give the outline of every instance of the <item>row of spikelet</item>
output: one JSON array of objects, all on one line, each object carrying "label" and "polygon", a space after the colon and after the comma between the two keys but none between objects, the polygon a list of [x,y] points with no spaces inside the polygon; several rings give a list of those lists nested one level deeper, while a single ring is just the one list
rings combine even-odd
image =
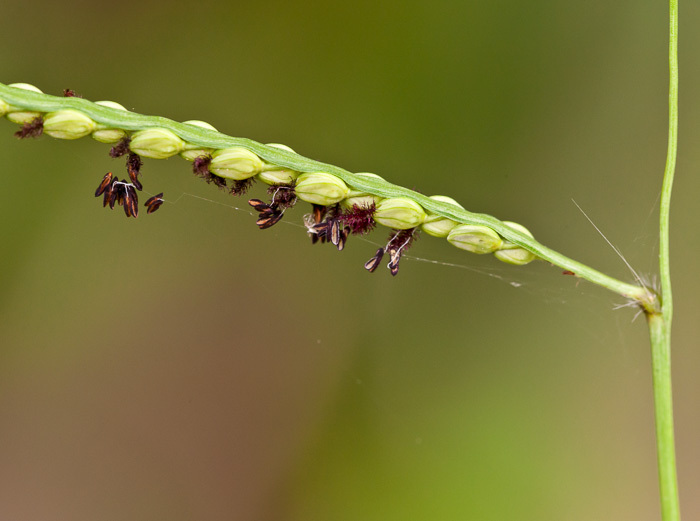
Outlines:
[{"label": "row of spikelet", "polygon": [[[442,216],[426,212],[422,206],[409,198],[383,198],[354,189],[339,178],[327,172],[301,172],[267,162],[244,147],[210,149],[188,143],[166,128],[151,128],[135,131],[106,127],[79,111],[70,109],[44,113],[14,107],[0,99],[0,115],[22,126],[17,137],[34,137],[44,134],[61,139],[78,139],[89,135],[99,142],[114,145],[110,152],[111,157],[127,156],[127,168],[130,181],[121,181],[109,172],[101,182],[95,196],[104,195],[104,205],[113,208],[115,204],[123,205],[127,216],[138,216],[136,191],[142,188],[139,179],[142,157],[162,159],[178,155],[193,163],[193,173],[236,195],[244,194],[255,179],[269,186],[270,202],[252,199],[248,202],[259,214],[257,225],[263,230],[278,222],[286,210],[299,200],[311,203],[313,212],[305,216],[305,225],[313,242],[329,242],[342,250],[349,235],[367,233],[377,224],[392,228],[392,233],[385,247],[381,248],[364,266],[373,272],[387,253],[390,259],[388,265],[392,275],[397,273],[400,259],[421,230],[435,237],[443,237],[459,248],[478,254],[492,253],[498,259],[509,264],[524,265],[537,258],[533,253],[504,239],[488,226],[460,224]],[[149,214],[163,202],[161,193],[146,202]],[[454,199],[443,196],[430,196],[435,200],[462,208]],[[109,101],[97,101],[97,105],[127,111],[122,105]],[[505,221],[506,225],[531,237],[531,233],[520,224]],[[214,127],[202,121],[187,121],[186,124],[216,131]],[[37,92],[42,92],[32,85],[20,83],[8,86]],[[279,144],[268,144],[273,147],[293,152],[290,148]],[[370,173],[357,173],[359,177],[380,177]],[[63,96],[76,96],[72,91],[66,90]]]}]

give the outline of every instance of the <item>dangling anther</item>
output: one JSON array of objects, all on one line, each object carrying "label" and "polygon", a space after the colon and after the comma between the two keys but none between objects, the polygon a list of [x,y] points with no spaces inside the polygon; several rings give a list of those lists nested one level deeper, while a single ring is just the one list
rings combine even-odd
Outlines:
[{"label": "dangling anther", "polygon": [[113,174],[109,171],[103,178],[95,193],[95,197],[98,197],[104,193],[108,189],[112,182]]},{"label": "dangling anther", "polygon": [[370,272],[374,272],[378,266],[379,266],[384,255],[384,248],[379,248],[374,256],[370,259],[364,264],[364,268]]},{"label": "dangling anther", "polygon": [[144,203],[147,208],[147,214],[150,214],[156,211],[163,203],[163,193],[160,193],[150,198]]}]

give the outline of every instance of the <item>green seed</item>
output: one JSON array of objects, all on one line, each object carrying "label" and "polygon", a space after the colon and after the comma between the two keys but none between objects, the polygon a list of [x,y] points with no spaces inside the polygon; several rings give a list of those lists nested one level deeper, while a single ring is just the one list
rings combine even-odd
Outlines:
[{"label": "green seed", "polygon": [[485,226],[462,224],[454,227],[449,233],[447,239],[450,243],[457,247],[474,253],[481,254],[490,253],[500,248],[503,242],[500,236],[493,230]]},{"label": "green seed", "polygon": [[136,132],[132,136],[129,147],[132,152],[144,157],[159,159],[164,159],[177,154],[184,150],[185,146],[185,142],[169,130],[160,128],[152,128]]},{"label": "green seed", "polygon": [[[119,142],[127,136],[127,134],[124,130],[111,128],[98,124],[97,129],[92,133],[91,137],[97,141],[103,143],[111,144]],[[127,109],[117,102],[107,101],[98,101],[94,104],[114,109],[126,111]]]},{"label": "green seed", "polygon": [[[299,175],[299,172],[289,168],[266,163],[263,167],[263,171],[258,175],[258,179],[265,183],[270,185],[291,184],[296,180]],[[294,153],[294,150],[287,146],[281,144],[271,143],[266,145],[268,146]]]},{"label": "green seed", "polygon": [[218,176],[235,180],[245,180],[258,174],[263,166],[263,162],[258,156],[246,149],[241,147],[233,147],[215,151],[212,155],[212,160],[209,166],[209,170],[213,173]]},{"label": "green seed", "polygon": [[[353,206],[364,207],[369,207],[373,204],[378,205],[382,200],[382,198],[378,196],[368,194],[359,190],[351,189],[346,199],[342,201],[342,205],[347,208],[352,208]],[[358,173],[354,175],[367,178],[384,179],[374,173]]]},{"label": "green seed", "polygon": [[[446,237],[449,233],[457,224],[455,221],[435,214],[428,214],[427,218],[420,228],[428,234],[437,237]],[[431,199],[442,202],[452,204],[463,210],[463,207],[455,201],[455,200],[449,197],[436,195],[437,196],[430,196]]]},{"label": "green seed", "polygon": [[295,191],[298,198],[309,203],[327,206],[341,202],[347,196],[349,189],[343,181],[331,174],[320,172],[301,174],[298,178],[295,187]]},{"label": "green seed", "polygon": [[67,109],[49,113],[44,116],[43,129],[44,133],[52,137],[60,139],[78,139],[86,136],[92,133],[97,127],[96,123],[86,115],[76,110]]},{"label": "green seed", "polygon": [[423,223],[426,217],[426,213],[418,203],[406,198],[390,198],[382,200],[378,205],[374,217],[375,221],[383,225],[391,228],[400,230],[413,228],[418,226]]},{"label": "green seed", "polygon": [[[189,161],[194,161],[198,157],[213,153],[213,149],[209,148],[205,148],[187,143],[184,151],[180,153],[180,156]],[[189,121],[185,121],[184,124],[190,125],[214,131],[217,129],[210,124],[203,121],[195,120],[191,120]]]},{"label": "green seed", "polygon": [[[494,252],[494,256],[499,260],[506,263],[514,265],[525,265],[537,258],[535,254],[515,244],[505,240],[499,250]],[[506,221],[504,221],[504,224],[524,234],[534,238],[531,232],[523,226],[517,223]]]},{"label": "green seed", "polygon": [[[41,112],[23,110],[16,107],[9,106],[6,112],[6,118],[11,122],[22,125],[29,123],[41,115]],[[33,85],[25,83],[14,83],[7,86],[38,93],[42,93],[42,91]]]}]

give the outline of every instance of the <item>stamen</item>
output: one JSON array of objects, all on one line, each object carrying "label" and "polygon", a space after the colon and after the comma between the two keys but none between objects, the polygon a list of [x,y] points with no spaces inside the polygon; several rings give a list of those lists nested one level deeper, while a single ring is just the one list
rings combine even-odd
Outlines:
[{"label": "stamen", "polygon": [[156,211],[163,203],[163,193],[160,193],[150,198],[144,203],[147,208],[147,214],[150,214]]},{"label": "stamen", "polygon": [[374,256],[365,263],[364,266],[369,272],[374,272],[381,262],[384,255],[384,248],[379,248]]},{"label": "stamen", "polygon": [[103,178],[95,193],[95,197],[98,197],[104,193],[108,189],[112,182],[113,174],[109,171]]}]

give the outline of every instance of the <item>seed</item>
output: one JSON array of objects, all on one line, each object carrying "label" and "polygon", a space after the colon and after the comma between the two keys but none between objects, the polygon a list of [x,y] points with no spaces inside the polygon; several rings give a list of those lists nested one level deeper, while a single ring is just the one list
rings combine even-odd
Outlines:
[{"label": "seed", "polygon": [[[116,143],[127,138],[127,133],[121,129],[106,128],[101,126],[92,133],[91,137],[97,141],[103,143]],[[97,101],[95,104],[113,109],[126,111],[125,107],[118,103],[110,101]]]},{"label": "seed", "polygon": [[426,215],[422,207],[417,203],[412,200],[405,198],[390,198],[382,201],[378,204],[374,216],[374,220],[383,225],[395,229],[403,230],[414,228],[424,222]]},{"label": "seed", "polygon": [[[494,252],[494,256],[499,260],[506,263],[514,265],[525,265],[537,258],[535,254],[509,241],[503,241],[503,243],[498,250]],[[507,221],[503,221],[507,226],[528,236],[533,237],[532,233],[525,227],[517,223]]]},{"label": "seed", "polygon": [[92,133],[97,127],[96,122],[86,115],[78,111],[69,109],[47,113],[44,117],[43,128],[45,133],[53,138],[74,140],[84,137]]},{"label": "seed", "polygon": [[349,189],[345,183],[340,179],[330,174],[321,172],[305,173],[299,176],[295,186],[296,194],[301,200],[315,204],[326,206],[332,205],[341,201],[347,196]]},{"label": "seed", "polygon": [[[359,190],[351,189],[348,194],[346,199],[345,199],[340,203],[346,208],[351,208],[355,205],[362,207],[376,206],[383,199],[380,197],[366,193]],[[381,177],[372,173],[356,173],[357,177],[385,180]]]},{"label": "seed", "polygon": [[166,129],[160,128],[149,128],[147,129],[138,131],[133,134],[129,145],[130,150],[144,157],[159,159],[164,159],[177,154],[184,150],[185,146],[185,142],[172,132]]},{"label": "seed", "polygon": [[216,151],[212,154],[211,163],[209,167],[210,171],[218,176],[235,180],[243,180],[254,176],[260,172],[263,166],[263,162],[258,156],[244,148],[240,147],[233,147]]},{"label": "seed", "polygon": [[493,230],[485,226],[477,225],[469,225],[463,224],[455,227],[449,232],[447,239],[450,243],[462,249],[479,254],[484,254],[493,252],[502,246],[503,241],[499,235]]},{"label": "seed", "polygon": [[[457,224],[456,222],[444,217],[429,213],[425,221],[421,226],[421,229],[430,235],[438,237],[446,237],[449,233]],[[440,202],[452,204],[461,209],[464,208],[453,199],[445,196],[435,195],[437,196],[430,196],[430,198]]]},{"label": "seed", "polygon": [[[23,125],[31,122],[42,115],[38,112],[34,111],[20,111],[8,112],[5,117],[10,121],[17,124]],[[7,85],[10,87],[26,90],[38,93],[42,93],[42,91],[33,85],[25,83],[15,83]],[[36,137],[34,136],[26,136],[29,137]]]},{"label": "seed", "polygon": [[[194,161],[198,157],[206,154],[210,154],[213,150],[209,148],[201,148],[195,145],[187,143],[184,151],[180,153],[180,156],[189,161]],[[197,120],[189,120],[182,123],[202,128],[209,130],[216,131],[216,128],[205,122]]]}]

